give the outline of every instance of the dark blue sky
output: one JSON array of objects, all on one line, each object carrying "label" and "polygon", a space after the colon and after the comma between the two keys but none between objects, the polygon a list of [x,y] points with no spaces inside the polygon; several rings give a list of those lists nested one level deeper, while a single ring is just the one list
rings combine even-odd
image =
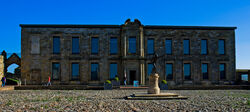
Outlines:
[{"label": "dark blue sky", "polygon": [[137,18],[145,25],[176,25],[199,26],[235,26],[239,28],[236,31],[236,56],[237,68],[250,68],[250,62],[249,58],[250,54],[250,46],[249,44],[250,40],[249,36],[250,28],[249,30],[250,22],[250,0],[164,0],[160,1],[156,0],[104,0],[43,0],[40,1],[36,0],[2,0],[0,3],[0,51],[5,50],[8,52],[21,52],[21,36],[19,24],[119,24],[117,25],[123,24],[125,20],[129,18],[133,19]]}]

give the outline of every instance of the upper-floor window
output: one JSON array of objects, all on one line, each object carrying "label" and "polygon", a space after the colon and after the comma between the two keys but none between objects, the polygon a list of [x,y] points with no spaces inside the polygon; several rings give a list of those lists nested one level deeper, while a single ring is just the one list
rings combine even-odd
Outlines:
[{"label": "upper-floor window", "polygon": [[92,37],[91,40],[91,54],[98,54],[99,48],[99,38],[97,37]]},{"label": "upper-floor window", "polygon": [[153,64],[152,63],[148,63],[147,68],[147,75],[150,75],[152,72],[153,68]]},{"label": "upper-floor window", "polygon": [[152,38],[148,38],[147,41],[147,54],[153,54],[154,52],[154,39]]},{"label": "upper-floor window", "polygon": [[58,36],[54,36],[53,39],[53,54],[59,54],[60,52],[60,37]]},{"label": "upper-floor window", "polygon": [[72,40],[72,54],[79,54],[80,50],[79,47],[79,37],[73,37]]},{"label": "upper-floor window", "polygon": [[165,40],[166,54],[172,54],[172,39],[167,39]]},{"label": "upper-floor window", "polygon": [[190,44],[189,39],[184,39],[183,42],[183,53],[186,54],[190,54]]},{"label": "upper-floor window", "polygon": [[187,80],[191,80],[191,65],[189,63],[185,63],[184,66],[184,79]]},{"label": "upper-floor window", "polygon": [[208,79],[208,64],[207,63],[203,63],[202,66],[202,75],[203,79]]},{"label": "upper-floor window", "polygon": [[39,36],[32,36],[31,39],[31,54],[40,54],[40,40]]},{"label": "upper-floor window", "polygon": [[111,63],[110,66],[110,79],[114,79],[117,75],[117,63]]},{"label": "upper-floor window", "polygon": [[219,54],[225,54],[225,40],[224,39],[220,39],[218,42],[218,50]]},{"label": "upper-floor window", "polygon": [[202,39],[201,42],[201,54],[207,54],[207,40],[206,39]]},{"label": "upper-floor window", "polygon": [[136,53],[136,37],[129,37],[129,42],[128,49],[129,53]]},{"label": "upper-floor window", "polygon": [[72,66],[71,71],[71,79],[74,80],[79,80],[79,63],[72,63],[71,68]]},{"label": "upper-floor window", "polygon": [[220,75],[220,79],[226,79],[225,65],[226,64],[221,64],[219,65]]},{"label": "upper-floor window", "polygon": [[171,63],[167,63],[166,66],[166,79],[168,80],[172,80],[173,78],[173,64]]},{"label": "upper-floor window", "polygon": [[97,63],[91,63],[91,80],[98,80],[99,68],[99,64]]},{"label": "upper-floor window", "polygon": [[117,38],[115,37],[111,37],[110,40],[110,54],[117,54],[118,52],[118,45]]},{"label": "upper-floor window", "polygon": [[55,80],[59,80],[60,74],[60,63],[54,62],[52,64],[52,79]]}]

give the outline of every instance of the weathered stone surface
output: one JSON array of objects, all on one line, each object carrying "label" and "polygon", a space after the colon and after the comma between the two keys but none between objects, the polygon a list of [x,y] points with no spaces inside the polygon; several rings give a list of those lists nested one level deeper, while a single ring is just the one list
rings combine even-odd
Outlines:
[{"label": "weathered stone surface", "polygon": [[148,94],[160,94],[160,89],[158,84],[158,80],[159,76],[157,73],[154,73],[150,75],[149,79],[149,83]]}]

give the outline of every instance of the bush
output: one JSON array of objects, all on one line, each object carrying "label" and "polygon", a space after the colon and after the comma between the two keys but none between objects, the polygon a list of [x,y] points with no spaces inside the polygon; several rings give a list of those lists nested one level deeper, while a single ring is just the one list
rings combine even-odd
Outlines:
[{"label": "bush", "polygon": [[108,84],[111,84],[111,81],[110,80],[106,80],[107,85]]},{"label": "bush", "polygon": [[167,84],[167,81],[166,80],[162,80],[163,85],[164,84]]},{"label": "bush", "polygon": [[114,78],[115,81],[119,81],[119,78],[117,77]]}]

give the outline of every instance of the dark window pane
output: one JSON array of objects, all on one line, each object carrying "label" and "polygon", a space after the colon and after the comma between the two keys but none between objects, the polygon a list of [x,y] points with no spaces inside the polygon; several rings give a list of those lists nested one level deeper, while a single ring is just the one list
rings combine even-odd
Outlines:
[{"label": "dark window pane", "polygon": [[220,70],[220,79],[226,79],[225,66],[225,64],[220,64],[219,68]]},{"label": "dark window pane", "polygon": [[72,53],[75,54],[79,54],[80,50],[79,49],[79,38],[77,37],[73,37],[72,40]]},{"label": "dark window pane", "polygon": [[154,52],[154,39],[150,38],[147,40],[147,53],[149,54],[153,54]]},{"label": "dark window pane", "polygon": [[117,74],[117,64],[116,63],[112,63],[111,65],[110,63],[110,79],[114,79]]},{"label": "dark window pane", "polygon": [[60,37],[53,37],[53,54],[59,54],[60,52]]},{"label": "dark window pane", "polygon": [[166,50],[166,54],[172,54],[172,40],[170,39],[166,39],[165,44]]},{"label": "dark window pane", "polygon": [[185,80],[190,80],[191,78],[191,68],[190,64],[184,64],[184,76]]},{"label": "dark window pane", "polygon": [[202,41],[201,39],[201,54],[207,54],[207,40],[203,39]]},{"label": "dark window pane", "polygon": [[185,39],[184,41],[183,39],[183,48],[184,52],[182,53],[186,54],[190,54],[190,47],[189,43],[190,45],[189,39]]},{"label": "dark window pane", "polygon": [[219,48],[218,47],[219,53],[220,54],[225,54],[225,40],[220,39],[218,43],[219,44],[218,46]]},{"label": "dark window pane", "polygon": [[117,38],[113,37],[111,38],[110,39],[110,54],[117,54],[118,51],[118,47]]},{"label": "dark window pane", "polygon": [[136,53],[136,37],[130,37],[129,40],[129,47],[128,45],[129,49],[128,48],[129,52],[130,53]]},{"label": "dark window pane", "polygon": [[150,75],[152,73],[153,65],[154,64],[149,63],[147,66],[147,75]]},{"label": "dark window pane", "polygon": [[91,64],[91,80],[98,80],[99,64]]},{"label": "dark window pane", "polygon": [[52,79],[55,80],[59,80],[60,72],[60,63],[52,63]]},{"label": "dark window pane", "polygon": [[208,79],[208,64],[202,64],[202,71],[203,79]]},{"label": "dark window pane", "polygon": [[99,46],[99,39],[96,37],[92,37],[91,42],[91,54],[98,54]]},{"label": "dark window pane", "polygon": [[166,64],[166,79],[171,80],[173,79],[173,64]]},{"label": "dark window pane", "polygon": [[77,63],[72,63],[72,74],[71,72],[72,76],[72,79],[75,80],[79,79],[79,64]]}]

